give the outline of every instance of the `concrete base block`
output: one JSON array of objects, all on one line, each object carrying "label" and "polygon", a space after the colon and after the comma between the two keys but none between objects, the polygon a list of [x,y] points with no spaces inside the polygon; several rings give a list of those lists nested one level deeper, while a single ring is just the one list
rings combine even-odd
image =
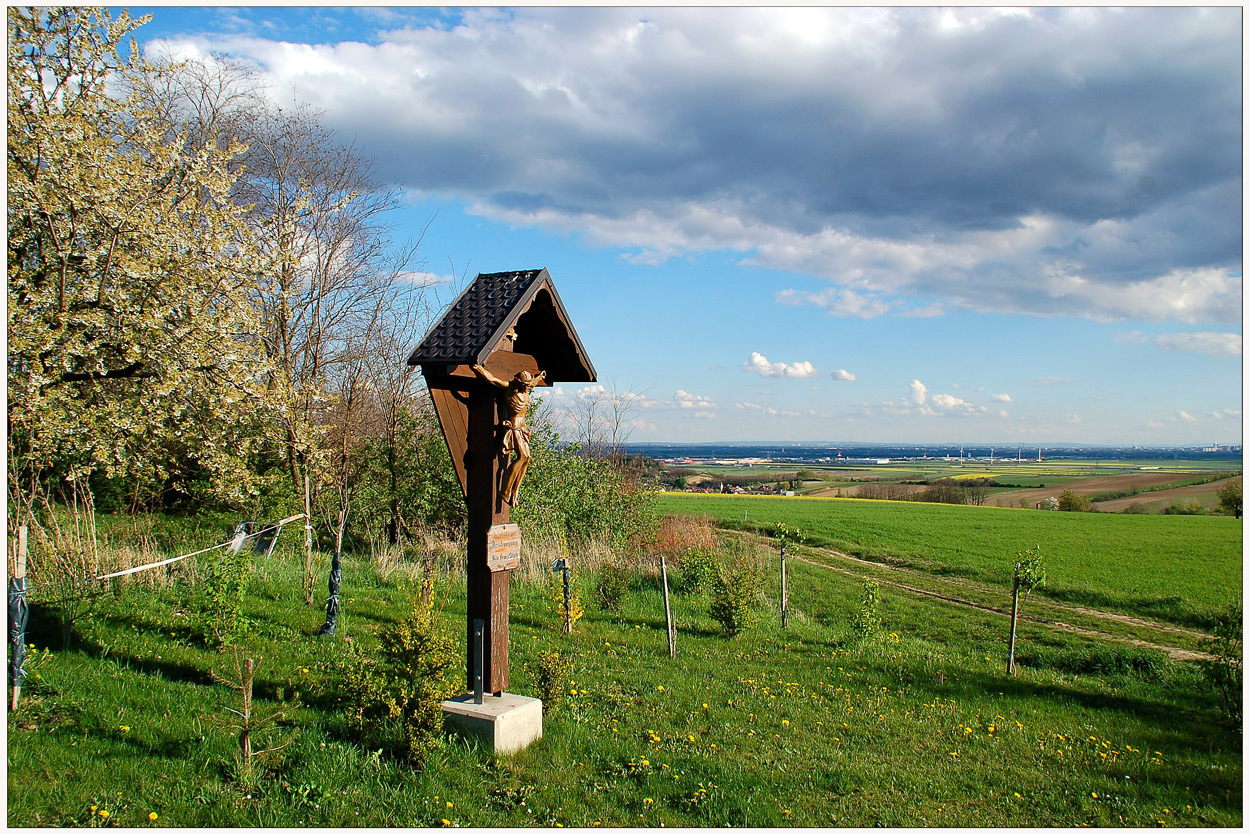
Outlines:
[{"label": "concrete base block", "polygon": [[473,703],[473,695],[469,693],[443,702],[444,726],[462,737],[476,739],[497,754],[509,754],[523,749],[542,736],[542,703],[540,699],[505,693],[498,696],[486,694],[481,705]]}]

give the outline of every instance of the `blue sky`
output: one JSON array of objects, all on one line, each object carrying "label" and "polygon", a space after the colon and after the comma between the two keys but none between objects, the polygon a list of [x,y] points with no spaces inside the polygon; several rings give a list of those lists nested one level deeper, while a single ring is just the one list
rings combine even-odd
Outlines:
[{"label": "blue sky", "polygon": [[[454,275],[547,267],[606,388],[634,394],[633,441],[824,440],[836,442],[1161,445],[1240,443],[1242,420],[1242,18],[1240,9],[606,8],[435,9],[431,8],[131,7],[155,18],[137,32],[141,45],[197,59],[224,53],[257,65],[276,101],[298,100],[323,111],[326,123],[376,159],[378,172],[407,198],[396,224],[402,237],[426,231],[421,254],[451,301]],[[556,405],[576,399],[582,386],[560,386],[546,396]]]}]

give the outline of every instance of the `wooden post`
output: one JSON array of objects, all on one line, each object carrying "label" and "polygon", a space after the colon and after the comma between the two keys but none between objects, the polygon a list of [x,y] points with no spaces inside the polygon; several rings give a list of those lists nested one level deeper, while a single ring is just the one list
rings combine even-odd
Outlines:
[{"label": "wooden post", "polygon": [[781,556],[781,621],[783,629],[788,627],[788,599],[787,590],[786,557],[786,549],[784,543],[780,550]]},{"label": "wooden post", "polygon": [[1010,629],[1009,650],[1007,669],[1009,675],[1014,674],[1014,655],[1016,639],[1019,592],[1020,590],[1018,581],[1013,584],[1013,598]]},{"label": "wooden post", "polygon": [[665,557],[661,556],[661,569],[663,593],[666,621],[666,626],[670,656],[672,658],[676,657],[675,631],[671,611]]},{"label": "wooden post", "polygon": [[305,471],[304,478],[305,546],[306,544],[304,581],[306,604],[314,605],[314,573],[313,544],[310,483],[307,471]]},{"label": "wooden post", "polygon": [[[473,620],[484,620],[483,647],[483,675],[486,690],[499,696],[509,684],[508,655],[508,621],[510,568],[490,564],[488,544],[492,527],[510,523],[510,506],[501,499],[500,479],[501,469],[495,430],[498,423],[495,389],[479,383],[470,391],[468,399],[468,440],[466,458],[467,544],[467,584],[468,590],[466,632],[471,641],[473,633]],[[475,672],[472,659],[468,657],[467,682],[471,692]]]},{"label": "wooden post", "polygon": [[253,685],[255,662],[252,658],[245,658],[244,677],[242,681],[242,723],[240,729],[239,742],[245,777],[245,781],[250,781],[252,776],[252,749],[250,736],[251,724]]}]

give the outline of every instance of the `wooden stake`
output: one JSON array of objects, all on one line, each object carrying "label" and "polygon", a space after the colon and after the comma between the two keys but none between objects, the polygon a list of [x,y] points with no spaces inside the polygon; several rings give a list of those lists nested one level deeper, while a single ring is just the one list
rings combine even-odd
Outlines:
[{"label": "wooden stake", "polygon": [[253,685],[255,662],[253,658],[246,658],[242,690],[243,709],[242,724],[240,731],[239,741],[246,781],[250,782],[252,774],[252,749],[250,736],[251,726]]},{"label": "wooden stake", "polygon": [[676,655],[675,634],[674,625],[671,610],[665,558],[661,555],[661,569],[667,633],[670,657],[674,659]]},{"label": "wooden stake", "polygon": [[787,585],[786,562],[786,550],[784,544],[781,549],[781,621],[783,629],[788,627],[788,604]]},{"label": "wooden stake", "polygon": [[1019,601],[1019,584],[1013,585],[1013,599],[1011,619],[1009,647],[1008,666],[1007,670],[1009,675],[1014,674],[1014,657],[1017,629],[1018,601]]},{"label": "wooden stake", "polygon": [[304,478],[305,537],[306,541],[305,570],[304,580],[306,600],[306,604],[310,605],[314,604],[314,579],[313,540],[311,520],[311,499],[309,475],[306,470]]}]

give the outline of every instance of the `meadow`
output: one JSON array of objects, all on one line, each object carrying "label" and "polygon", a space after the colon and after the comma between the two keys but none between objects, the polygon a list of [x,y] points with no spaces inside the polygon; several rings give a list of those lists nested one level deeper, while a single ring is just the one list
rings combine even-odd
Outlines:
[{"label": "meadow", "polygon": [[[31,676],[8,726],[8,825],[13,826],[611,826],[1240,826],[1242,822],[1241,729],[1224,717],[1195,664],[1033,623],[1022,623],[1016,675],[1005,674],[1006,626],[1001,615],[881,589],[880,626],[864,637],[850,625],[861,607],[862,577],[791,559],[789,628],[781,628],[775,571],[757,601],[759,622],[738,637],[725,638],[700,592],[673,592],[678,657],[669,658],[661,592],[652,569],[637,575],[618,613],[594,605],[595,572],[580,569],[573,575],[586,612],[571,635],[562,635],[558,585],[538,553],[511,593],[512,692],[538,695],[538,653],[557,650],[571,666],[568,690],[546,705],[543,739],[515,756],[496,758],[456,738],[445,738],[419,772],[406,764],[389,743],[358,731],[338,700],[348,644],[368,654],[405,612],[422,572],[416,567],[351,556],[344,563],[343,608],[336,637],[315,637],[324,610],[303,604],[297,553],[286,541],[272,557],[258,557],[243,609],[251,626],[239,642],[245,655],[260,658],[256,690],[261,705],[302,703],[257,746],[285,746],[263,764],[259,782],[239,782],[236,739],[226,724],[238,698],[210,674],[229,669],[234,654],[207,646],[194,585],[181,581],[115,583],[76,624],[70,644],[63,649],[52,607],[34,598]],[[435,590],[442,628],[463,641],[464,577],[452,559],[440,563]],[[722,559],[776,565],[776,551],[766,538],[727,531],[716,548]],[[837,530],[879,531],[882,520],[867,502],[837,503]],[[995,512],[965,512],[924,522],[960,538]],[[750,501],[747,521],[797,506]],[[790,515],[786,522],[816,529],[815,517]],[[897,532],[870,543],[883,554]],[[999,542],[1009,560],[1015,542]]]},{"label": "meadow", "polygon": [[694,495],[666,492],[659,500],[665,513],[708,514],[724,524],[763,531],[780,521],[806,531],[810,543],[828,546],[865,559],[910,567],[929,574],[958,576],[1009,588],[1016,554],[1040,544],[1048,569],[1048,582],[1036,592],[1046,597],[1189,626],[1208,627],[1219,610],[1240,595],[1242,573],[1242,525],[1233,517],[1140,515],[1051,512],[988,507],[845,499],[789,497]]}]

